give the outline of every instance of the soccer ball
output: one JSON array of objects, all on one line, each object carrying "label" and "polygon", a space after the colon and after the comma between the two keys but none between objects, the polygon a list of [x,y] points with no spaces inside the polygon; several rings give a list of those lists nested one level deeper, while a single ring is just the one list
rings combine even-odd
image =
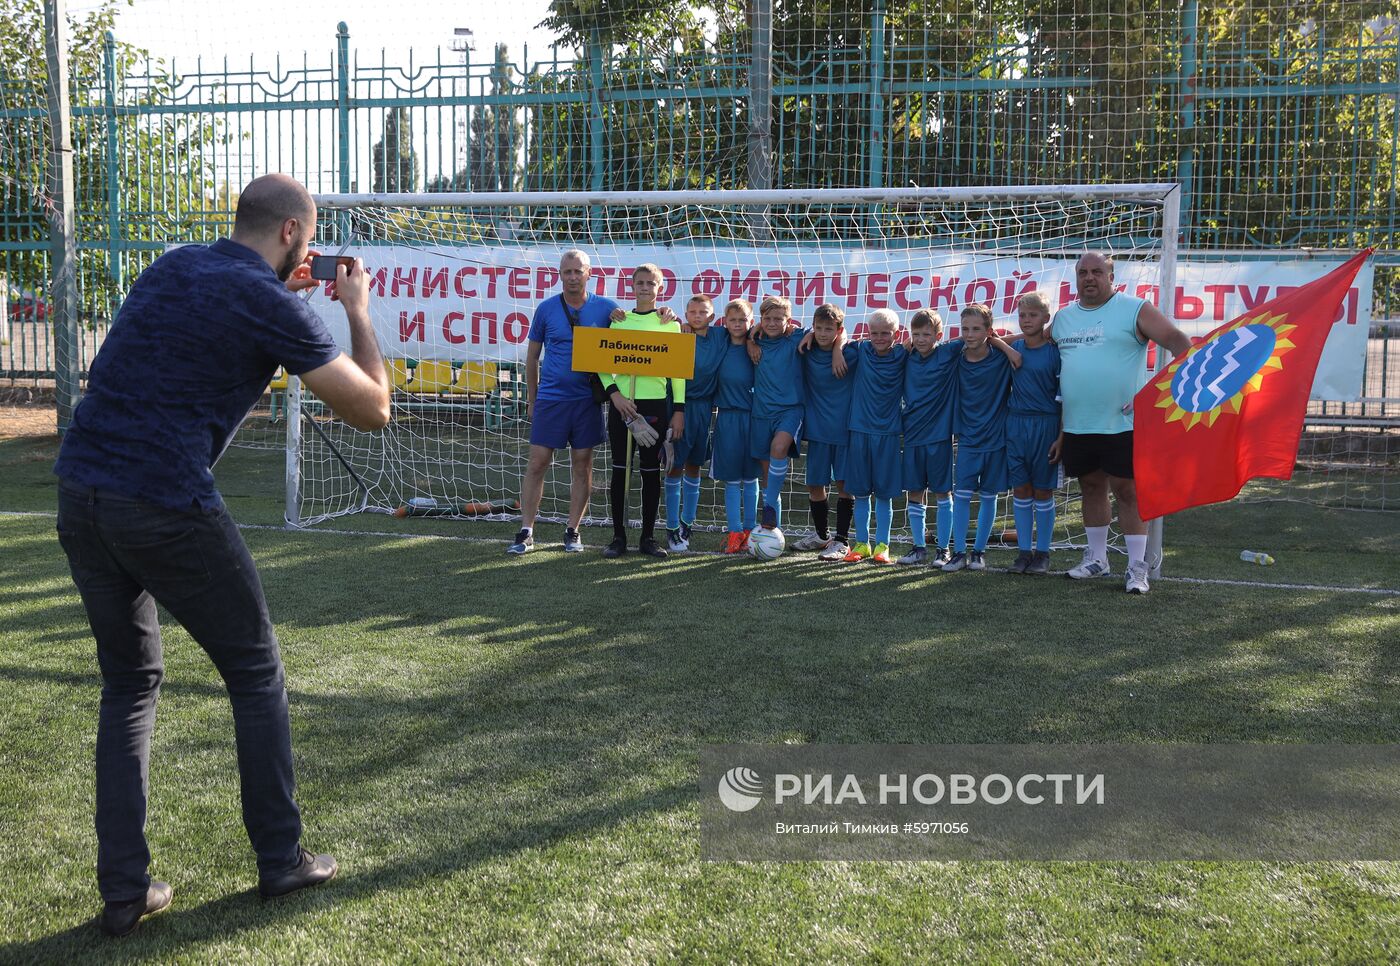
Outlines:
[{"label": "soccer ball", "polygon": [[756,528],[751,532],[749,540],[749,553],[758,560],[773,560],[782,554],[785,548],[785,537],[780,529],[770,529]]}]

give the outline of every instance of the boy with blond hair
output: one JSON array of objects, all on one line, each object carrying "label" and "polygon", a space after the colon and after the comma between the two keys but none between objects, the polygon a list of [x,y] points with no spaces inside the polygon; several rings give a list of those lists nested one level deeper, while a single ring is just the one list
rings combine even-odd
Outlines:
[{"label": "boy with blond hair", "polygon": [[723,342],[725,349],[717,369],[714,401],[716,406],[711,462],[711,477],[724,483],[727,535],[724,554],[739,554],[747,549],[748,534],[756,524],[758,492],[758,463],[749,454],[749,442],[755,367],[749,355],[748,337],[752,319],[752,306],[745,300],[737,299],[725,306]]},{"label": "boy with blond hair", "polygon": [[943,320],[937,312],[921,308],[910,320],[911,350],[905,367],[904,386],[902,485],[907,494],[907,514],[914,548],[896,561],[902,565],[921,565],[928,562],[926,543],[926,497],[931,491],[936,501],[936,551],[932,564],[940,567],[950,559],[948,548],[951,532],[953,467],[952,436],[959,360],[964,349],[961,339],[940,344],[943,333]]},{"label": "boy with blond hair", "polygon": [[702,294],[692,296],[687,303],[683,331],[696,337],[694,376],[686,381],[684,410],[685,430],[681,438],[673,441],[673,457],[665,483],[665,496],[669,550],[673,552],[687,551],[699,501],[701,467],[709,459],[711,426],[714,412],[713,399],[718,369],[723,358],[728,341],[721,327],[715,326],[714,309],[711,297]]},{"label": "boy with blond hair", "polygon": [[1018,304],[1018,322],[1023,336],[1010,344],[1021,356],[1022,364],[1013,372],[1006,430],[1008,465],[1008,480],[1013,492],[1013,512],[1019,552],[1010,572],[1043,575],[1049,572],[1049,551],[1055,518],[1054,491],[1058,482],[1061,421],[1059,394],[1060,361],[1058,348],[1049,340],[1047,329],[1051,315],[1049,302],[1043,293],[1036,291],[1023,295]]},{"label": "boy with blond hair", "polygon": [[[846,489],[854,499],[855,542],[844,559],[849,563],[867,559],[880,564],[890,564],[889,547],[893,499],[901,490],[900,436],[902,427],[901,404],[908,353],[904,346],[894,344],[901,327],[898,316],[889,309],[873,311],[868,320],[868,338],[857,343],[859,350],[855,358],[851,403],[850,430],[846,463]],[[872,499],[876,513],[876,538],[873,548],[870,542],[869,522]]]}]

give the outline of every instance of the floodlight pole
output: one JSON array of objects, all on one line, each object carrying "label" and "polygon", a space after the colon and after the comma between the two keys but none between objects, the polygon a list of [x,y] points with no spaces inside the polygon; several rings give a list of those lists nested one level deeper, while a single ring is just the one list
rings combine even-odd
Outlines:
[{"label": "floodlight pole", "polygon": [[74,183],[67,45],[68,39],[66,0],[43,0],[47,75],[47,110],[50,127],[50,147],[48,210],[51,244],[50,286],[48,294],[48,317],[55,335],[55,393],[58,432],[61,436],[69,426],[79,395],[77,338],[78,326],[77,264],[74,201]]}]

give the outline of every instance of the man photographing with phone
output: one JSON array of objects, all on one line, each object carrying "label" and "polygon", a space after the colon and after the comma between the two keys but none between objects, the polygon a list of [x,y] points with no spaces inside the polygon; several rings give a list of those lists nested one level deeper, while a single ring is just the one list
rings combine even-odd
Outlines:
[{"label": "man photographing with phone", "polygon": [[287,175],[273,174],[253,180],[239,196],[233,234],[210,245],[186,245],[162,255],[135,281],[91,369],[86,394],[76,409],[54,469],[60,479],[57,530],[94,635],[103,682],[96,745],[97,882],[105,904],[99,926],[110,935],[124,935],[171,903],[171,887],[151,880],[145,831],[149,750],[163,665],[157,602],[179,621],[212,659],[227,687],[233,710],[244,824],[258,859],[259,893],[268,899],[328,880],[338,871],[334,858],[304,850],[294,785],[287,697],[279,648],[253,561],[216,488],[212,468],[280,364],[351,425],[366,431],[381,429],[390,417],[388,379],[369,318],[369,278],[357,258],[334,266],[336,293],[349,321],[351,351],[343,353],[314,312],[295,294],[320,285],[303,267],[316,226],[316,205],[303,186]]}]

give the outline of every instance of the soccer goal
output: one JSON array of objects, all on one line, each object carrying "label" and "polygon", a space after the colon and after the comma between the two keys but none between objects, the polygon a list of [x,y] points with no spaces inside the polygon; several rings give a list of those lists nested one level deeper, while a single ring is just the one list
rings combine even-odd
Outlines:
[{"label": "soccer goal", "polygon": [[[471,194],[320,195],[321,250],[362,256],[372,277],[371,312],[394,387],[392,423],[380,433],[362,433],[337,420],[291,378],[286,389],[286,519],[298,527],[361,511],[503,517],[512,514],[529,451],[524,364],[530,320],[537,304],[559,295],[559,256],[572,247],[588,252],[593,265],[589,292],[630,305],[632,267],[651,261],[666,275],[661,301],[682,316],[691,295],[708,295],[721,315],[727,301],[778,295],[792,300],[795,320],[807,325],[816,306],[830,301],[844,310],[849,334],[858,337],[874,309],[892,308],[905,323],[918,308],[936,309],[945,318],[945,338],[958,338],[958,312],[972,302],[991,306],[999,331],[1017,335],[1016,299],[1039,288],[1055,307],[1074,297],[1074,261],[1085,251],[1110,251],[1116,258],[1116,282],[1128,292],[1153,298],[1159,290],[1174,293],[1179,192],[1173,183],[1026,187]],[[559,453],[545,486],[542,519],[563,520],[568,510],[568,454]],[[696,525],[719,528],[723,518],[722,489],[707,485]],[[319,291],[310,300],[339,338],[349,340],[340,308]],[[789,479],[793,527],[799,530],[807,502],[800,461]],[[591,522],[604,523],[606,458],[596,458]],[[1083,534],[1059,533],[1062,546]]]}]

